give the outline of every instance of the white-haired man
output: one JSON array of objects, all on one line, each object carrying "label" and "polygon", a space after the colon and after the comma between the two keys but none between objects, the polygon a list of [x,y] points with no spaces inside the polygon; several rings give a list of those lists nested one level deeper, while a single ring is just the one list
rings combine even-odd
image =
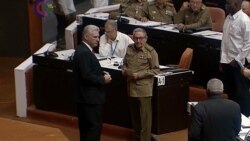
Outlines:
[{"label": "white-haired man", "polygon": [[193,108],[192,112],[191,123],[189,131],[189,141],[236,141],[236,138],[241,128],[241,116],[240,107],[237,103],[233,101],[228,99],[224,99],[222,96],[223,90],[223,84],[221,80],[213,78],[207,84],[207,93],[209,100],[200,102]]}]

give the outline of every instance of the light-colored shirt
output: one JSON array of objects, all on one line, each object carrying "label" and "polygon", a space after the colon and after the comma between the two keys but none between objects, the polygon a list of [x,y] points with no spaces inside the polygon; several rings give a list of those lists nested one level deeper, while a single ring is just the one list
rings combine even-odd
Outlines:
[{"label": "light-colored shirt", "polygon": [[61,12],[62,10],[65,16],[66,15],[76,12],[75,6],[73,0],[58,0],[58,2],[61,8]]},{"label": "light-colored shirt", "polygon": [[245,59],[248,55],[249,57],[250,49],[250,20],[248,16],[241,10],[239,11],[233,15],[228,15],[226,18],[223,28],[223,36],[221,46],[221,56],[220,63],[224,63],[227,64],[231,62],[233,60],[235,60],[243,64],[245,64]]},{"label": "light-colored shirt", "polygon": [[99,52],[100,56],[109,57],[117,57],[124,58],[128,45],[129,45],[134,43],[132,39],[127,35],[118,31],[117,32],[117,36],[115,40],[110,43],[111,42],[106,39],[106,35],[104,34],[101,36],[100,41]]}]

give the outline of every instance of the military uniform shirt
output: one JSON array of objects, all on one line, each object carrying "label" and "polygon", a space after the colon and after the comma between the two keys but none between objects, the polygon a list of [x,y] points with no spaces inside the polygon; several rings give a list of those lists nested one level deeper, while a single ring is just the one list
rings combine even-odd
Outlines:
[{"label": "military uniform shirt", "polygon": [[128,79],[128,92],[129,96],[134,97],[145,97],[152,96],[153,85],[154,75],[158,74],[160,70],[159,68],[158,55],[154,48],[148,45],[148,44],[140,49],[136,49],[133,44],[128,47],[126,55],[125,54],[123,69],[128,71],[126,72],[131,73],[138,73],[139,77],[137,80],[132,80]]},{"label": "military uniform shirt", "polygon": [[144,15],[141,16],[145,17],[149,18],[148,19],[152,21],[163,22],[168,24],[172,24],[173,22],[173,17],[176,13],[176,11],[173,4],[171,3],[165,3],[167,4],[162,7],[164,8],[161,8],[154,4],[148,6],[146,10],[144,11]]},{"label": "military uniform shirt", "polygon": [[175,24],[183,23],[185,25],[185,29],[194,29],[204,27],[212,27],[212,22],[210,14],[209,9],[203,4],[200,11],[198,12],[193,12],[191,8],[189,8],[179,11],[176,15],[174,19]]}]

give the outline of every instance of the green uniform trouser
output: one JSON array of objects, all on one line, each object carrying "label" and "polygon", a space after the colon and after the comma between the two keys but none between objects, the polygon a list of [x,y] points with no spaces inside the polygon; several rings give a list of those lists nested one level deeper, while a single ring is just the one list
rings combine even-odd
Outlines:
[{"label": "green uniform trouser", "polygon": [[151,97],[140,97],[138,98],[132,97],[129,98],[130,109],[132,121],[133,126],[135,131],[136,139],[138,141],[151,141],[151,134],[152,116]]}]

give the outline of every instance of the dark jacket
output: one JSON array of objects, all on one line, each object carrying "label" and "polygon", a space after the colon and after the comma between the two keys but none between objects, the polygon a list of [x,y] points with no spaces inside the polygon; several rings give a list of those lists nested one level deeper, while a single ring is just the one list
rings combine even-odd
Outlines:
[{"label": "dark jacket", "polygon": [[197,104],[192,111],[191,124],[189,131],[189,141],[236,141],[236,136],[238,136],[238,134],[241,128],[241,114],[239,105],[235,102],[227,99],[223,99],[222,97],[218,95],[219,96],[214,96],[212,97],[208,100]]},{"label": "dark jacket", "polygon": [[73,70],[74,74],[75,90],[76,102],[84,103],[89,104],[103,104],[105,101],[105,95],[104,78],[102,69],[98,60],[96,57],[84,43],[80,44],[82,45],[79,45],[74,54],[73,60],[74,64],[74,68]]}]

